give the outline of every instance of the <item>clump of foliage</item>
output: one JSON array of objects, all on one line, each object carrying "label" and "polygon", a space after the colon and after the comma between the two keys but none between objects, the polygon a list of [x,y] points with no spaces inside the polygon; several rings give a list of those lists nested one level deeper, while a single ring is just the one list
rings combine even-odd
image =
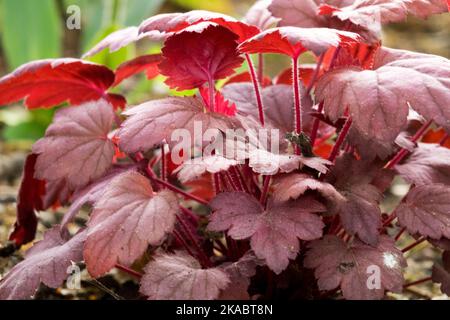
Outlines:
[{"label": "clump of foliage", "polygon": [[[340,294],[347,299],[382,299],[387,291],[400,292],[404,286],[403,269],[406,265],[403,253],[425,240],[444,250],[443,265],[434,265],[432,279],[450,294],[450,152],[446,146],[450,123],[450,60],[436,56],[382,47],[379,32],[382,24],[404,20],[408,14],[423,18],[449,10],[447,0],[348,1],[320,0],[277,0],[256,2],[243,21],[218,13],[199,11],[156,15],[137,26],[114,32],[85,55],[89,56],[108,48],[111,52],[136,41],[163,41],[162,53],[137,57],[114,70],[79,59],[59,59],[30,62],[0,80],[0,106],[22,100],[29,109],[54,107],[66,102],[70,105],[59,110],[44,137],[36,143],[27,159],[18,201],[18,219],[10,238],[19,246],[34,240],[37,223],[36,211],[67,205],[68,210],[60,224],[52,228],[0,282],[0,298],[31,298],[41,282],[50,287],[61,286],[72,262],[84,262],[91,277],[99,278],[116,267],[140,280],[140,294],[151,299],[175,299],[322,298]],[[200,134],[214,128],[223,139],[228,129],[279,130],[279,153],[257,147],[246,151],[244,161],[219,153],[196,157],[196,153],[176,165],[171,137],[176,128],[195,132],[195,121],[203,124]],[[200,89],[196,95],[148,101],[128,108],[125,97],[108,91],[126,79],[143,71],[150,78],[162,74],[171,89]],[[411,184],[410,191],[390,214],[383,212],[381,205],[384,193],[398,174]],[[263,67],[265,53],[287,55],[293,66],[273,79],[264,76]],[[84,205],[92,206],[89,222],[73,235],[68,227]],[[395,242],[406,231],[418,240],[402,250]],[[316,65],[302,65],[298,58],[308,52],[316,58]],[[440,130],[425,142],[421,138],[433,127]],[[246,61],[248,71],[241,73],[234,71]],[[190,147],[203,151],[205,144],[194,142]],[[254,65],[250,54],[259,56],[258,69]]]}]

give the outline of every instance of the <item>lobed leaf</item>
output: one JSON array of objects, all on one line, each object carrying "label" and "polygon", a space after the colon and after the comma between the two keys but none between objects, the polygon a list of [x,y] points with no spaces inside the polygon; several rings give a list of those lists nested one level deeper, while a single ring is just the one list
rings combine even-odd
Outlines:
[{"label": "lobed leaf", "polygon": [[118,263],[126,265],[130,265],[143,254],[149,245],[159,245],[166,235],[173,230],[178,210],[178,201],[176,196],[172,191],[164,190],[155,195],[148,179],[136,172],[127,172],[120,175],[110,182],[107,188],[96,203],[88,223],[87,237],[84,249],[84,257],[88,271],[94,277],[98,277],[109,271]]},{"label": "lobed leaf", "polygon": [[125,99],[121,96],[113,94],[107,93],[107,89],[111,87],[114,82],[114,73],[107,67],[77,59],[66,58],[64,59],[51,59],[34,61],[23,65],[11,73],[0,79],[0,105],[7,105],[25,99],[24,104],[30,109],[45,107],[52,107],[66,102],[75,105],[102,98],[114,105],[116,107],[123,107],[125,104]]},{"label": "lobed leaf", "polygon": [[314,213],[324,212],[325,208],[321,204],[310,198],[306,197],[301,198],[294,202],[274,203],[270,201],[266,211],[254,197],[242,192],[227,192],[217,195],[210,203],[213,213],[210,218],[208,229],[212,231],[226,231],[231,238],[238,240],[250,238],[251,247],[258,258],[265,260],[269,268],[279,275],[289,264],[289,260],[295,258],[300,248],[299,240],[313,240],[321,237],[324,225],[320,217]]},{"label": "lobed leaf", "polygon": [[54,123],[49,126],[44,137],[35,143],[33,147],[33,153],[38,154],[35,169],[35,178],[50,181],[58,181],[62,179],[67,181],[69,188],[73,190],[82,187],[99,178],[111,167],[114,154],[114,144],[108,137],[114,121],[114,113],[110,104],[103,100],[89,102],[79,106],[61,109],[55,114]]},{"label": "lobed leaf", "polygon": [[404,201],[400,204],[396,210],[397,217],[400,225],[404,226],[412,235],[417,233],[435,239],[439,239],[442,237],[450,238],[450,187],[440,184],[427,184],[414,188],[409,192]]},{"label": "lobed leaf", "polygon": [[[326,235],[323,239],[312,242],[309,246],[310,250],[306,254],[304,262],[305,267],[315,269],[315,275],[318,281],[319,290],[332,290],[341,287],[344,298],[351,300],[371,300],[383,298],[385,291],[401,292],[403,283],[402,267],[406,267],[406,262],[401,252],[394,245],[394,240],[386,236],[381,236],[378,245],[374,247],[356,241],[352,244],[348,245],[339,238],[331,235]],[[373,281],[378,275],[380,281],[379,285]]]},{"label": "lobed leaf", "polygon": [[175,254],[160,254],[155,257],[154,260],[148,263],[144,270],[145,272],[141,280],[140,292],[146,296],[151,300],[210,300],[218,298],[221,290],[225,289],[229,283],[229,279],[226,273],[222,270],[218,268],[202,269],[200,265],[195,259],[183,252],[178,252]]},{"label": "lobed leaf", "polygon": [[61,235],[60,228],[57,226],[47,231],[44,235],[44,239],[38,242],[30,249],[26,253],[25,260],[16,265],[0,282],[0,299],[5,300],[30,299],[35,293],[41,282],[47,286],[53,288],[59,287],[68,276],[67,270],[73,263],[82,261],[82,247],[86,237],[86,231],[80,232],[69,240],[64,239]]}]

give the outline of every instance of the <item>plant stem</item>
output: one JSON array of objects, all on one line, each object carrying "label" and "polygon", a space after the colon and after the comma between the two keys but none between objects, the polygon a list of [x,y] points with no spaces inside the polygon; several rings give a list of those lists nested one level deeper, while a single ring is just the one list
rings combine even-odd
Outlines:
[{"label": "plant stem", "polygon": [[132,269],[127,267],[120,264],[116,264],[115,267],[120,270],[133,276],[137,278],[141,278],[142,276],[142,274]]},{"label": "plant stem", "polygon": [[[398,152],[389,162],[385,167],[387,169],[391,169],[393,168],[405,158],[409,153],[410,152],[406,149],[401,148]],[[416,142],[422,137],[431,125],[433,120],[429,120],[424,124],[422,126],[411,139],[411,141],[415,143]]]},{"label": "plant stem", "polygon": [[250,72],[250,74],[254,88],[258,109],[259,115],[259,119],[262,126],[266,125],[265,124],[265,121],[263,103],[260,87],[253,63],[253,62],[249,54],[245,55],[247,61]]},{"label": "plant stem", "polygon": [[[317,137],[318,131],[320,124],[320,120],[319,118],[315,118],[313,123],[313,127],[312,127],[310,139],[311,141],[311,145],[314,147],[315,142]],[[324,103],[322,102],[321,102],[318,107],[317,113],[322,113],[324,107]]]},{"label": "plant stem", "polygon": [[182,228],[190,241],[196,250],[203,261],[205,265],[205,266],[209,267],[213,266],[209,258],[204,251],[198,244],[196,237],[192,232],[192,230],[187,226],[182,218],[177,215],[176,218]]},{"label": "plant stem", "polygon": [[426,238],[424,237],[419,238],[417,241],[416,241],[403,249],[402,251],[403,253],[407,252],[426,240]]},{"label": "plant stem", "polygon": [[185,248],[185,249],[189,254],[190,255],[196,259],[202,260],[200,258],[194,254],[186,242],[182,237],[180,234],[177,230],[173,230],[172,234],[173,234],[176,240],[179,244]]},{"label": "plant stem", "polygon": [[154,178],[155,181],[160,184],[166,187],[170,190],[180,194],[187,198],[197,202],[204,205],[208,205],[208,201],[205,200],[192,194],[188,193],[169,183],[158,178]]},{"label": "plant stem", "polygon": [[167,177],[166,160],[165,149],[165,145],[162,145],[160,149],[161,149],[161,178],[163,181],[167,181]]},{"label": "plant stem", "polygon": [[328,159],[330,162],[334,162],[339,153],[341,147],[345,139],[349,132],[352,123],[352,119],[351,116],[349,116],[339,134],[335,144],[330,154]]},{"label": "plant stem", "polygon": [[[296,57],[292,59],[292,66],[293,74],[292,78],[294,95],[295,115],[295,132],[298,134],[302,133],[302,112],[300,92],[300,81],[298,71],[298,57]],[[300,148],[296,147],[296,154],[300,155],[301,151]]]},{"label": "plant stem", "polygon": [[403,227],[397,234],[394,239],[396,240],[394,241],[398,241],[402,235],[406,230],[406,227]]},{"label": "plant stem", "polygon": [[269,189],[271,181],[272,176],[264,176],[263,179],[264,179],[263,186],[263,190],[261,194],[260,201],[261,204],[264,205],[267,199],[269,191]]},{"label": "plant stem", "polygon": [[412,282],[408,283],[403,285],[403,288],[407,288],[412,286],[424,283],[432,280],[432,277],[428,277]]},{"label": "plant stem", "polygon": [[216,112],[215,101],[215,86],[214,82],[212,78],[209,78],[208,82],[209,94],[209,99],[210,111],[212,112]]},{"label": "plant stem", "polygon": [[317,62],[316,67],[314,71],[313,75],[309,84],[306,90],[306,94],[308,94],[309,95],[317,79],[320,72],[320,69],[322,65],[325,56],[324,52],[323,54],[321,54],[318,61]]}]

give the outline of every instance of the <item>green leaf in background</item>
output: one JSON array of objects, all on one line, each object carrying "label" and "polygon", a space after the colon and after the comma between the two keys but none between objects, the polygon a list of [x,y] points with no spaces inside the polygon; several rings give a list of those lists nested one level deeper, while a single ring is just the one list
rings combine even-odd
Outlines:
[{"label": "green leaf in background", "polygon": [[214,11],[227,14],[232,14],[235,10],[234,6],[231,0],[209,0],[205,1],[193,0],[172,0],[172,3],[176,4],[184,8],[192,10],[192,9],[201,10],[205,10]]},{"label": "green leaf in background", "polygon": [[13,69],[24,63],[38,59],[59,57],[61,53],[61,38],[63,25],[59,16],[55,0],[3,0],[0,4],[1,25],[2,35],[1,39],[9,69]]},{"label": "green leaf in background", "polygon": [[118,13],[122,18],[118,20],[126,26],[131,26],[138,25],[145,19],[153,15],[157,14],[159,10],[164,2],[164,0],[120,0],[120,9]]},{"label": "green leaf in background", "polygon": [[9,110],[5,109],[0,112],[0,121],[6,123],[7,125],[2,132],[1,136],[6,142],[27,141],[32,142],[40,138],[44,135],[46,129],[53,117],[55,110],[53,109],[36,109],[25,113],[22,108],[13,108]]}]

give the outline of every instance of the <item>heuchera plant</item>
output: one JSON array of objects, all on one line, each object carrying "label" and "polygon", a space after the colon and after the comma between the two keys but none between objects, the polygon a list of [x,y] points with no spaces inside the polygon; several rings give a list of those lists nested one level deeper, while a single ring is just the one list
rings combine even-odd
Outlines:
[{"label": "heuchera plant", "polygon": [[[17,207],[18,217],[11,238],[18,247],[34,239],[38,220],[35,212],[59,206],[69,207],[62,221],[29,249],[24,260],[15,266],[0,282],[0,299],[31,298],[41,283],[51,287],[61,286],[72,263],[84,262],[91,277],[98,278],[116,268],[140,281],[140,294],[151,299],[279,299],[343,297],[347,299],[382,299],[387,291],[400,292],[405,286],[402,269],[406,266],[403,254],[425,240],[444,250],[443,263],[433,267],[431,280],[442,284],[442,290],[450,295],[450,151],[447,137],[450,129],[450,61],[438,56],[382,47],[379,32],[382,24],[404,20],[409,14],[422,18],[449,11],[447,0],[277,0],[257,2],[242,21],[218,13],[197,11],[156,15],[135,26],[111,34],[85,55],[89,56],[108,48],[112,52],[135,41],[162,41],[162,53],[137,57],[114,70],[79,59],[59,59],[30,62],[0,80],[0,106],[21,101],[30,109],[69,105],[58,110],[44,137],[36,143],[27,159]],[[221,137],[230,129],[269,129],[279,131],[279,153],[256,147],[246,151],[243,161],[218,152],[203,156],[174,153],[172,134],[179,128],[194,134],[196,122],[202,124],[200,134],[215,128]],[[144,71],[150,79],[161,73],[170,89],[200,89],[196,95],[148,101],[134,107],[127,106],[125,97],[108,92],[123,80]],[[410,183],[410,191],[392,212],[386,213],[379,204],[397,174]],[[293,66],[272,79],[263,74],[265,53],[288,55]],[[68,227],[84,205],[92,208],[87,224],[73,235]],[[416,241],[400,249],[395,242],[407,231]],[[315,65],[298,63],[305,52],[315,57]],[[235,73],[246,60],[248,72]],[[190,146],[202,150],[207,144],[194,142]],[[257,56],[259,63],[255,68],[250,54]],[[174,162],[174,154],[182,157],[182,164]]]}]

